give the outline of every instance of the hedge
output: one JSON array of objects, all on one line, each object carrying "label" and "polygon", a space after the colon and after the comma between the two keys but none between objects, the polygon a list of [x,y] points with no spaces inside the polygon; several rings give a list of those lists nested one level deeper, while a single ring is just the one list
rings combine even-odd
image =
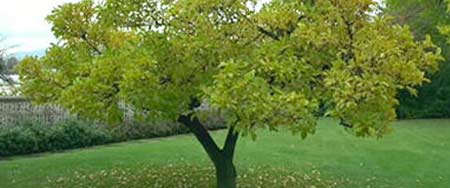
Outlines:
[{"label": "hedge", "polygon": [[[130,123],[117,126],[106,126],[84,121],[74,120],[69,122],[58,123],[54,125],[46,125],[34,122],[23,123],[18,125],[0,127],[0,157],[29,154],[35,153],[73,149],[124,141],[130,140],[169,136],[174,135],[188,133],[188,129],[181,125],[176,123],[155,123],[151,124],[135,123]],[[218,129],[222,128],[219,123],[210,123],[206,123],[208,129]]]}]

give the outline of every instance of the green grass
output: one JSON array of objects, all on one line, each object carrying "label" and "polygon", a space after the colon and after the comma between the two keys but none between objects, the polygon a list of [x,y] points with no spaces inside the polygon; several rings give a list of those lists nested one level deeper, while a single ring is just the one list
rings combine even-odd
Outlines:
[{"label": "green grass", "polygon": [[[319,125],[317,133],[304,140],[285,132],[273,132],[261,131],[256,142],[248,138],[241,139],[238,145],[235,162],[239,172],[248,176],[239,178],[243,187],[252,180],[268,174],[267,181],[272,178],[279,180],[285,179],[292,174],[293,178],[304,178],[306,174],[314,176],[315,180],[308,182],[310,186],[321,187],[318,182],[337,182],[336,187],[397,187],[412,188],[416,187],[431,188],[445,188],[450,187],[450,120],[416,120],[400,121],[394,124],[395,131],[381,140],[356,138],[346,132],[330,120],[321,120]],[[100,184],[107,182],[114,182],[113,177],[100,179],[101,173],[110,174],[114,171],[126,172],[135,182],[148,180],[147,183],[165,178],[165,181],[175,182],[185,178],[192,178],[191,185],[213,185],[213,176],[209,161],[197,141],[190,134],[174,137],[151,140],[144,140],[71,151],[60,153],[18,157],[0,160],[0,188],[44,187],[53,186],[57,187],[72,185],[69,183],[81,180],[88,182],[89,176]],[[217,140],[222,141],[225,134],[222,130],[212,133]],[[208,174],[206,179],[200,179],[204,173]],[[150,174],[160,174],[151,179]],[[174,178],[176,173],[185,175]],[[134,184],[126,187],[140,187]],[[306,182],[301,182],[303,188]]]}]

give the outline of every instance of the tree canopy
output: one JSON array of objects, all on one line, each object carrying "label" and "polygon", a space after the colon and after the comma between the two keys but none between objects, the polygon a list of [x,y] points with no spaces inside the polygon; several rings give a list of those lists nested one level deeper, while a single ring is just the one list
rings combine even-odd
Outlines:
[{"label": "tree canopy", "polygon": [[[326,115],[340,119],[342,124],[358,136],[381,136],[390,130],[390,122],[395,119],[396,96],[400,89],[407,89],[414,93],[414,88],[427,81],[426,74],[436,72],[441,51],[434,45],[429,37],[417,42],[407,27],[396,25],[391,17],[374,14],[375,1],[369,0],[305,0],[299,1],[273,0],[259,8],[256,0],[163,0],[108,0],[97,4],[90,0],[84,0],[78,3],[69,3],[55,9],[47,19],[53,26],[52,30],[59,42],[52,45],[43,58],[26,58],[19,68],[23,94],[37,102],[58,104],[82,116],[113,122],[120,122],[126,112],[131,108],[139,118],[146,120],[177,120],[191,128],[219,170],[222,163],[217,162],[227,158],[226,164],[230,163],[238,135],[249,135],[254,137],[258,128],[277,130],[284,127],[304,137],[314,132],[320,111],[325,109]],[[206,131],[201,128],[202,107],[218,111],[223,116],[230,131],[223,149],[219,150]],[[229,188],[233,184],[219,184]]]},{"label": "tree canopy", "polygon": [[123,114],[122,102],[153,118],[176,119],[178,115],[188,112],[191,99],[196,98],[206,101],[213,108],[219,110],[228,117],[228,125],[235,126],[242,133],[253,133],[254,127],[265,127],[273,129],[282,125],[286,125],[305,136],[314,131],[316,115],[320,105],[326,105],[328,115],[339,118],[352,126],[358,135],[380,135],[388,130],[387,123],[395,118],[394,108],[397,103],[395,97],[398,89],[410,89],[426,81],[425,72],[435,71],[437,67],[436,61],[440,59],[439,52],[428,37],[422,42],[415,42],[408,28],[395,25],[389,17],[371,15],[373,1],[273,1],[259,10],[254,7],[255,1],[188,1],[110,0],[97,5],[92,0],[85,0],[79,3],[66,4],[54,10],[48,19],[59,42],[51,47],[44,58],[29,58],[24,61],[21,70],[24,93],[38,102],[57,103],[79,114],[94,118],[118,120]]}]

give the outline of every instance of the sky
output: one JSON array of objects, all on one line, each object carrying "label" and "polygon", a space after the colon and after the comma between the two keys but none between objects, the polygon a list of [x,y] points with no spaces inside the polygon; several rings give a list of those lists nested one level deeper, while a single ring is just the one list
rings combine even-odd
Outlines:
[{"label": "sky", "polygon": [[50,13],[52,9],[64,3],[71,2],[76,2],[80,0],[0,0],[0,36],[7,39],[6,40],[4,45],[11,46],[16,46],[10,50],[11,53],[18,52],[25,52],[43,49],[48,47],[50,42],[56,42],[51,32],[51,26],[45,21],[45,17]]}]

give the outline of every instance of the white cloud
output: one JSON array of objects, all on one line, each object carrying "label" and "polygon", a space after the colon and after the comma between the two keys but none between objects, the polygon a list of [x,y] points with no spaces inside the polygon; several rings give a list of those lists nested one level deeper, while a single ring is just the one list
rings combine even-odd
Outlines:
[{"label": "white cloud", "polygon": [[76,2],[80,0],[0,0],[0,35],[6,37],[8,45],[14,45],[18,46],[11,50],[12,52],[17,51],[31,51],[48,47],[49,44],[55,40],[51,33],[51,26],[45,21],[45,17],[50,13],[52,9],[64,3],[71,2]]}]

